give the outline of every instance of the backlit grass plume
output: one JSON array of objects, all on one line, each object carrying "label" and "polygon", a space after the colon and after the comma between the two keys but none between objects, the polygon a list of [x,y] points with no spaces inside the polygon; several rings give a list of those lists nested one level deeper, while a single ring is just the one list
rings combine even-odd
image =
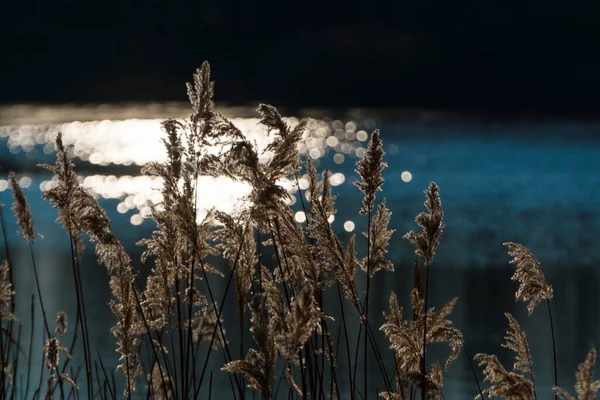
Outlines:
[{"label": "backlit grass plume", "polygon": [[584,362],[580,364],[577,372],[576,373],[576,382],[574,386],[577,395],[577,399],[560,388],[554,386],[554,390],[561,399],[568,400],[595,400],[597,391],[600,389],[600,380],[594,380],[594,370],[597,356],[596,349],[592,346]]},{"label": "backlit grass plume", "polygon": [[20,228],[20,233],[24,240],[29,243],[34,243],[36,234],[34,230],[32,214],[31,213],[31,208],[26,199],[26,197],[22,189],[17,181],[14,173],[9,173],[9,182],[13,192],[14,203],[12,208],[17,219],[18,224]]},{"label": "backlit grass plume", "polygon": [[416,246],[416,254],[424,259],[426,270],[426,275],[423,308],[425,317],[424,320],[423,335],[424,337],[422,341],[423,349],[421,363],[421,372],[422,377],[421,394],[421,399],[425,400],[426,396],[427,375],[426,366],[426,355],[427,339],[426,341],[428,319],[427,316],[429,288],[429,274],[432,261],[441,240],[441,235],[444,227],[443,222],[443,213],[438,185],[431,181],[429,189],[425,191],[426,199],[424,204],[429,213],[420,212],[415,219],[416,224],[421,227],[422,231],[418,234],[411,230],[404,237]]},{"label": "backlit grass plume", "polygon": [[416,253],[425,260],[426,265],[431,264],[440,242],[444,226],[443,223],[443,212],[439,192],[439,188],[436,183],[431,182],[428,190],[425,191],[426,199],[424,204],[429,213],[422,212],[416,216],[415,221],[422,231],[418,233],[411,230],[404,237],[417,246]]},{"label": "backlit grass plume", "polygon": [[552,286],[548,284],[541,269],[540,262],[535,258],[527,247],[517,243],[505,242],[504,244],[509,250],[509,255],[514,258],[509,262],[516,266],[516,271],[511,279],[519,282],[519,287],[515,295],[516,299],[525,302],[529,301],[527,308],[530,315],[538,304],[543,300],[550,300],[553,296],[553,291]]},{"label": "backlit grass plume", "polygon": [[362,180],[354,184],[364,193],[363,205],[360,211],[360,215],[367,215],[369,211],[373,209],[376,197],[376,192],[381,190],[384,180],[382,176],[383,170],[387,167],[387,163],[383,161],[385,153],[383,149],[383,144],[379,136],[379,130],[375,129],[373,132],[366,151],[364,157],[358,162],[356,171]]},{"label": "backlit grass plume", "polygon": [[[389,300],[390,314],[384,314],[386,321],[379,329],[384,332],[390,343],[390,348],[394,351],[401,384],[397,394],[408,393],[408,384],[411,383],[416,387],[422,384],[423,377],[425,381],[427,398],[439,398],[441,392],[442,372],[436,370],[437,360],[433,363],[431,373],[426,376],[422,374],[423,351],[425,347],[423,344],[424,336],[427,343],[447,343],[450,347],[451,352],[446,361],[446,369],[457,358],[462,348],[462,333],[452,326],[452,322],[448,317],[452,311],[457,299],[453,299],[436,312],[433,307],[428,310],[426,317],[424,311],[424,300],[419,290],[416,286],[411,293],[412,312],[409,319],[403,319],[402,309],[398,304],[397,296],[392,292]],[[432,392],[428,391],[436,386],[436,381],[439,385],[439,389]],[[426,335],[423,334],[427,325]]]},{"label": "backlit grass plume", "polygon": [[532,254],[528,248],[520,244],[511,242],[505,242],[504,244],[509,250],[509,255],[513,257],[510,263],[516,265],[516,271],[511,280],[519,282],[519,287],[515,295],[516,299],[525,302],[529,301],[527,309],[530,316],[536,307],[542,300],[546,300],[549,318],[553,349],[554,385],[558,387],[558,373],[556,345],[552,312],[550,304],[550,300],[553,296],[553,291],[552,286],[548,284],[542,271],[540,263]]},{"label": "backlit grass plume", "polygon": [[479,353],[475,355],[474,359],[479,362],[480,367],[485,365],[484,371],[485,377],[484,381],[490,382],[493,385],[483,392],[492,397],[496,396],[511,400],[515,399],[531,400],[536,398],[535,391],[535,383],[533,371],[533,363],[529,346],[526,335],[515,318],[511,314],[506,313],[510,328],[505,337],[506,342],[502,346],[511,350],[515,353],[515,361],[512,373],[506,370],[495,355],[491,355]]},{"label": "backlit grass plume", "polygon": [[[368,238],[369,242],[370,252],[369,256],[362,259],[360,263],[361,267],[366,273],[369,268],[371,277],[378,271],[382,269],[393,272],[394,270],[394,265],[386,256],[388,251],[389,241],[395,231],[394,229],[388,229],[392,213],[386,206],[385,198],[378,206],[376,212],[370,225],[371,230],[369,234],[363,231],[363,235]],[[370,261],[370,267],[367,266]]]}]

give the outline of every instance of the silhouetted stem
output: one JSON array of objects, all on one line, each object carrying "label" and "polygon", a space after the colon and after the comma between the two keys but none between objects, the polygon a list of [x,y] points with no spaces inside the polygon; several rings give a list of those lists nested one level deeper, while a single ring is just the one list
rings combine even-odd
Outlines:
[{"label": "silhouetted stem", "polygon": [[[550,299],[547,299],[547,304],[549,315],[551,331],[552,338],[553,352],[554,375],[554,386],[558,388],[557,371],[557,358],[556,353],[555,336],[553,322],[552,314],[550,304]],[[555,391],[555,400],[557,399],[557,395]]]},{"label": "silhouetted stem", "polygon": [[427,329],[427,322],[428,300],[428,287],[429,279],[430,261],[426,260],[426,277],[425,290],[424,313],[424,321],[423,344],[423,355],[421,363],[421,372],[422,376],[421,383],[421,399],[425,400],[426,396],[426,345],[427,341],[426,337]]}]

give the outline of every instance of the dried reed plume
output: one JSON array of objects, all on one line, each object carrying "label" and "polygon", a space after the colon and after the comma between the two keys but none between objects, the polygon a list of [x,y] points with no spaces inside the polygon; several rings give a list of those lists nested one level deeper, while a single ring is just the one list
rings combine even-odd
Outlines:
[{"label": "dried reed plume", "polygon": [[[390,348],[396,352],[396,356],[399,361],[401,371],[410,372],[418,372],[423,353],[423,331],[425,327],[425,316],[423,308],[424,301],[416,287],[411,293],[412,312],[410,321],[402,318],[402,309],[398,304],[397,296],[392,292],[389,300],[390,314],[384,314],[386,321],[380,328],[385,334],[390,342]],[[437,313],[434,307],[429,308],[427,315],[427,328],[426,339],[427,343],[447,343],[450,347],[451,353],[446,361],[446,369],[457,358],[462,348],[462,333],[452,326],[452,322],[448,317],[451,313],[458,298],[454,298],[443,306]]]},{"label": "dried reed plume", "polygon": [[387,163],[383,161],[384,153],[382,142],[379,136],[379,130],[375,129],[372,134],[370,141],[364,156],[357,164],[356,171],[363,180],[354,184],[364,193],[363,204],[359,214],[363,215],[367,215],[369,211],[373,209],[376,196],[376,192],[381,190],[384,180],[381,175],[383,171],[387,166]]},{"label": "dried reed plume", "polygon": [[427,339],[426,341],[428,317],[427,319],[429,276],[430,267],[440,242],[444,226],[443,223],[443,212],[439,192],[439,187],[432,181],[429,186],[429,190],[425,190],[426,199],[424,204],[429,213],[420,212],[415,219],[415,222],[422,228],[422,232],[416,233],[411,230],[404,237],[417,246],[416,254],[424,259],[426,270],[425,292],[423,306],[425,315],[423,333],[424,338],[422,342],[423,348],[421,363],[421,373],[422,377],[421,394],[421,399],[425,400],[426,396],[427,373],[426,368],[426,354]]},{"label": "dried reed plume", "polygon": [[12,208],[17,219],[18,224],[21,230],[20,233],[22,237],[26,242],[31,243],[35,242],[35,233],[33,224],[33,220],[31,212],[31,208],[26,199],[26,197],[16,178],[15,174],[11,172],[9,175],[9,179],[10,185],[13,190],[14,203]]},{"label": "dried reed plume", "polygon": [[547,282],[543,273],[540,263],[532,254],[528,248],[518,243],[507,242],[503,244],[509,249],[509,255],[514,257],[509,263],[516,265],[516,271],[511,280],[519,282],[519,287],[515,295],[516,299],[525,302],[529,301],[527,309],[530,316],[535,308],[542,300],[546,300],[549,318],[553,349],[554,382],[554,386],[558,386],[557,360],[556,345],[552,312],[550,304],[550,300],[553,296],[553,289]]},{"label": "dried reed plume", "polygon": [[[125,390],[126,395],[135,388],[136,378],[142,374],[137,348],[140,339],[135,336],[142,332],[132,287],[134,280],[129,257],[122,245],[116,238],[111,230],[109,218],[90,193],[81,187],[78,183],[71,158],[63,144],[62,136],[59,132],[56,140],[57,160],[54,165],[41,165],[58,176],[58,185],[45,193],[43,197],[59,210],[58,222],[62,222],[75,244],[75,258],[79,259],[83,251],[83,245],[80,237],[83,233],[87,234],[92,242],[96,242],[95,251],[101,263],[105,265],[109,273],[114,273],[109,283],[116,300],[111,300],[109,306],[117,318],[117,323],[111,330],[117,339],[117,350],[120,354],[122,363],[116,368],[125,374],[128,384]],[[82,302],[82,297],[78,294],[78,302]],[[88,368],[88,381],[91,376]]]},{"label": "dried reed plume", "polygon": [[516,299],[525,302],[529,301],[527,309],[531,316],[535,307],[543,300],[550,300],[553,296],[553,289],[547,282],[541,269],[540,262],[533,256],[528,248],[518,243],[506,242],[504,244],[509,250],[509,255],[514,257],[509,263],[516,265],[516,271],[511,279],[519,282],[519,287],[515,295]]},{"label": "dried reed plume", "polygon": [[[600,389],[600,380],[594,380],[594,369],[596,361],[596,349],[592,346],[584,362],[580,364],[576,373],[576,382],[574,386],[577,396],[577,400],[595,400],[597,391]],[[560,398],[567,400],[575,400],[575,398],[562,389],[554,386],[554,390]]]},{"label": "dried reed plume", "polygon": [[432,263],[433,259],[440,242],[444,226],[442,221],[443,219],[443,214],[441,202],[439,194],[439,187],[432,181],[429,186],[429,190],[425,190],[426,199],[424,204],[429,213],[422,212],[416,216],[415,221],[418,226],[422,228],[422,232],[416,233],[411,230],[404,237],[417,246],[416,254],[420,256],[425,260],[425,264],[428,266]]},{"label": "dried reed plume", "polygon": [[[363,232],[363,235],[369,239],[370,256],[363,258],[360,262],[361,267],[366,273],[369,268],[371,277],[378,271],[382,269],[393,272],[394,270],[394,265],[386,256],[388,251],[389,241],[395,230],[388,228],[392,213],[386,206],[385,198],[379,205],[371,223],[371,229],[370,234]],[[370,266],[368,265],[370,261]]]},{"label": "dried reed plume", "polygon": [[502,346],[512,350],[515,354],[515,361],[512,372],[507,371],[501,364],[496,356],[480,353],[475,355],[474,359],[479,362],[480,367],[485,365],[484,371],[485,377],[484,381],[490,382],[493,386],[483,391],[489,396],[496,396],[503,397],[507,399],[515,399],[531,400],[536,398],[535,391],[535,383],[533,371],[533,363],[529,346],[526,335],[514,317],[510,313],[505,313],[508,320],[511,330],[507,331],[506,342]]}]

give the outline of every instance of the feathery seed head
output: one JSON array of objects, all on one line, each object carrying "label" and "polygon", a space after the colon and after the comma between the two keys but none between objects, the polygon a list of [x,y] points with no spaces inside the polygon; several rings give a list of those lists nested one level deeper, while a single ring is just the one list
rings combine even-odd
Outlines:
[{"label": "feathery seed head", "polygon": [[509,255],[514,257],[509,263],[516,265],[516,271],[510,280],[519,281],[519,287],[515,295],[516,299],[525,302],[529,301],[527,308],[530,316],[533,312],[534,308],[543,300],[550,300],[553,296],[553,291],[552,286],[548,284],[542,271],[540,262],[535,258],[527,247],[517,243],[505,242],[504,244],[509,250]]},{"label": "feathery seed head", "polygon": [[17,219],[18,224],[21,230],[20,234],[26,242],[31,243],[35,242],[35,236],[36,236],[33,225],[33,220],[30,206],[27,201],[24,193],[17,181],[15,175],[12,171],[9,175],[9,181],[13,191],[14,204],[12,208]]},{"label": "feathery seed head", "polygon": [[372,134],[367,149],[363,158],[357,162],[356,172],[360,175],[362,181],[353,183],[364,193],[363,205],[360,211],[360,215],[367,215],[374,206],[376,196],[376,192],[381,190],[384,180],[382,176],[382,171],[387,167],[387,163],[383,161],[385,153],[383,149],[383,144],[380,138],[379,131],[377,128]]},{"label": "feathery seed head", "polygon": [[429,213],[422,212],[415,218],[415,222],[422,228],[422,232],[416,233],[412,230],[403,237],[407,239],[417,247],[416,254],[422,256],[428,267],[431,263],[441,240],[441,236],[444,227],[443,222],[443,212],[439,192],[439,187],[432,181],[429,186],[429,190],[425,190],[426,198],[424,204]]},{"label": "feathery seed head", "polygon": [[214,92],[214,83],[210,79],[210,66],[208,62],[204,61],[200,69],[199,67],[193,77],[193,83],[187,83],[187,90],[189,99],[193,110],[192,119],[202,118],[202,117],[211,112],[214,106],[212,99]]},{"label": "feathery seed head", "polygon": [[[584,362],[580,364],[576,373],[576,382],[574,386],[577,394],[577,400],[595,400],[597,391],[600,389],[600,380],[594,380],[594,371],[596,360],[596,349],[592,346]],[[562,389],[557,387],[552,388],[560,398],[566,400],[575,400],[575,398]]]}]

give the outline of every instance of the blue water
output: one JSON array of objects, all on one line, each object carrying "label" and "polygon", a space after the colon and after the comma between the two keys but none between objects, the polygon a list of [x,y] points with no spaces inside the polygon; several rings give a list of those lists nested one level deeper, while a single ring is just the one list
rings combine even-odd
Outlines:
[{"label": "blue water", "polygon": [[[512,365],[512,356],[500,347],[507,326],[504,311],[515,314],[527,332],[531,344],[540,398],[544,398],[552,382],[551,344],[546,310],[541,307],[528,318],[524,304],[514,304],[515,285],[510,279],[512,268],[502,241],[520,242],[528,246],[541,262],[549,282],[554,286],[553,311],[556,325],[560,384],[569,390],[572,386],[576,367],[585,357],[590,345],[600,338],[600,297],[596,288],[600,277],[596,266],[600,260],[600,212],[600,124],[578,122],[494,123],[400,120],[388,117],[374,120],[384,139],[389,167],[385,172],[384,195],[393,214],[392,227],[396,230],[389,253],[396,266],[396,273],[380,273],[373,282],[375,289],[371,303],[376,327],[381,323],[380,310],[386,310],[390,291],[395,291],[406,307],[409,303],[409,292],[412,285],[413,248],[401,236],[415,227],[414,216],[423,210],[424,191],[431,180],[439,184],[445,215],[445,231],[431,276],[431,303],[440,306],[454,296],[459,298],[453,317],[456,327],[463,331],[471,353],[491,352],[498,353],[507,368]],[[56,214],[40,197],[39,183],[51,177],[40,171],[31,174],[33,182],[26,192],[31,203],[37,230],[45,236],[34,245],[42,277],[44,295],[50,315],[64,309],[74,316],[74,293],[71,280],[68,241],[60,226],[53,224]],[[106,364],[115,365],[114,341],[107,329],[111,322],[106,272],[98,266],[90,249],[85,259],[84,282],[92,327],[91,340],[104,353]],[[366,221],[358,216],[362,194],[350,183],[357,179],[354,162],[349,156],[343,165],[334,164],[331,151],[321,159],[321,165],[346,175],[345,184],[334,188],[338,211],[333,226],[345,240],[350,234],[342,229],[343,221],[354,220],[357,233],[366,229]],[[14,218],[4,207],[17,282],[17,302],[23,305],[19,312],[26,327],[29,295],[33,290],[29,256],[17,235]],[[137,240],[150,234],[154,225],[148,220],[138,226],[129,224],[129,215],[115,211],[119,200],[101,199],[100,203],[112,218],[114,230],[136,261],[142,250],[134,245]],[[445,398],[452,399],[475,397],[476,390],[466,358],[463,354],[445,375]],[[31,171],[38,158],[13,153],[0,141],[0,163]],[[225,374],[217,371],[222,360],[214,359],[215,384],[225,399],[230,394]],[[228,332],[236,332],[234,313],[224,316]],[[0,191],[0,201],[8,206],[12,203],[10,190]],[[88,166],[84,173],[102,173],[102,166]],[[400,178],[403,171],[410,171],[413,179],[406,183]],[[446,355],[444,347],[431,349],[434,355]],[[151,267],[135,262],[143,273]],[[0,179],[6,179],[7,169],[2,166]],[[216,291],[221,291],[224,283],[215,281]],[[358,252],[365,250],[359,237]],[[382,335],[379,339],[382,347],[387,345]]]}]

